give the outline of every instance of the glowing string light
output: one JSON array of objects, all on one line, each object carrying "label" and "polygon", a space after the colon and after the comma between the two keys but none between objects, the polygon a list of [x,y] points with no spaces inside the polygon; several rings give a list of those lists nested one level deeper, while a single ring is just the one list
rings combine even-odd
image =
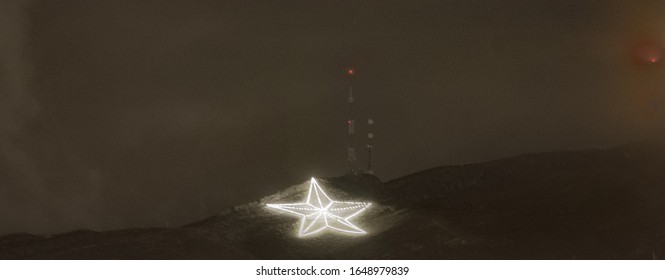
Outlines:
[{"label": "glowing string light", "polygon": [[361,229],[349,221],[349,220],[362,212],[372,204],[368,202],[359,202],[335,201],[329,198],[314,178],[311,179],[306,202],[286,204],[267,204],[268,207],[280,210],[297,215],[301,217],[301,222],[299,230],[299,236],[302,237],[312,235],[328,229],[340,232],[352,234],[366,234],[367,232]]}]

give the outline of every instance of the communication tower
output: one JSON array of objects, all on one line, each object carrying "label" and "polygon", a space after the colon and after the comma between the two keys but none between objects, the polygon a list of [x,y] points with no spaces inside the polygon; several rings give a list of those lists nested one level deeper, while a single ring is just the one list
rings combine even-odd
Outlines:
[{"label": "communication tower", "polygon": [[348,68],[346,72],[348,78],[349,88],[349,93],[348,100],[349,108],[347,124],[348,129],[347,146],[347,160],[349,165],[350,173],[354,174],[358,173],[356,163],[355,144],[354,146],[355,134],[355,130],[354,110],[353,105],[354,101],[353,90],[353,84],[352,82],[355,75],[355,70],[352,68]]}]

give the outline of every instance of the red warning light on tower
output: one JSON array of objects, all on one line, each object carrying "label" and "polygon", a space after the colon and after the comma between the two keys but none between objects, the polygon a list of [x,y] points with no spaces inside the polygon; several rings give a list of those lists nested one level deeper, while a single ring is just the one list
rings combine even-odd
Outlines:
[{"label": "red warning light on tower", "polygon": [[346,73],[348,74],[346,75],[353,76],[355,74],[355,70],[353,68],[349,68],[350,69],[347,69]]}]

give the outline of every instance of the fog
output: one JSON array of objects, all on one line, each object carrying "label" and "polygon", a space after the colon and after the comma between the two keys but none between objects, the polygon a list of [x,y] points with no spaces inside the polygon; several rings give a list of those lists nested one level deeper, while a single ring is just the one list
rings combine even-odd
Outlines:
[{"label": "fog", "polygon": [[[314,177],[337,176],[346,172],[346,66],[358,69],[354,84],[358,124],[373,117],[375,141],[373,169],[382,180],[389,180],[435,166],[479,162],[518,154],[554,150],[600,148],[646,139],[662,133],[663,62],[648,63],[635,54],[636,45],[649,44],[662,51],[665,21],[660,16],[664,6],[657,1],[351,1],[320,2],[302,1],[72,1],[36,1],[0,0],[0,233],[22,232],[52,233],[84,228],[97,230],[186,224]],[[360,163],[365,165],[364,139],[358,139]],[[365,126],[358,127],[360,136],[368,132]]]}]

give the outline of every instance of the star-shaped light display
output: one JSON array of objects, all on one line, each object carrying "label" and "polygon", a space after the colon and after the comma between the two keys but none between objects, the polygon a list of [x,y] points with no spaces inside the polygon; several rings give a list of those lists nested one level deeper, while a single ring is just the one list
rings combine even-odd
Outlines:
[{"label": "star-shaped light display", "polygon": [[352,234],[366,234],[367,232],[352,224],[349,220],[369,207],[372,203],[364,202],[357,202],[335,201],[329,198],[313,177],[311,180],[306,202],[286,204],[267,204],[267,206],[294,214],[301,217],[301,222],[299,232],[300,237],[312,235],[321,232],[326,229]]}]

